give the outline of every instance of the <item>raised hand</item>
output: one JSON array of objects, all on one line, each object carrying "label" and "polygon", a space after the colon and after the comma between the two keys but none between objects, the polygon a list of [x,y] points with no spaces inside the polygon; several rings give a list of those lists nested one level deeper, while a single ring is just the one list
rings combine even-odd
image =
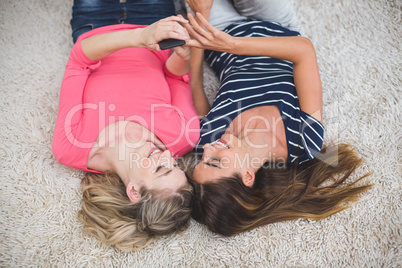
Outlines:
[{"label": "raised hand", "polygon": [[197,12],[196,14],[197,20],[190,14],[187,14],[191,24],[190,26],[188,23],[183,25],[188,32],[192,38],[186,42],[186,45],[199,48],[212,50],[219,51],[227,52],[233,49],[234,43],[234,38],[228,34],[223,32],[209,24],[209,23],[202,14]]},{"label": "raised hand", "polygon": [[181,16],[172,16],[158,21],[145,28],[142,34],[143,43],[146,48],[153,50],[159,51],[160,49],[158,42],[159,42],[165,39],[172,38],[183,40],[189,40],[189,36],[186,30],[180,23],[184,25],[188,24],[188,21]]}]

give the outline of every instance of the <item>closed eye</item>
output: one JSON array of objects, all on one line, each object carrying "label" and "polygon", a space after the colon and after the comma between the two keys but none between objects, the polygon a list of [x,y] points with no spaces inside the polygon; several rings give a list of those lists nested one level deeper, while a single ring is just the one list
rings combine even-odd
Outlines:
[{"label": "closed eye", "polygon": [[210,163],[212,162],[216,162],[220,164],[220,159],[216,158],[210,158],[209,160],[210,162],[205,162],[204,163],[205,165],[215,168],[220,168],[220,166],[213,163]]},{"label": "closed eye", "polygon": [[157,176],[157,179],[159,177],[166,176],[172,172],[172,169],[169,169],[168,171],[164,173]]},{"label": "closed eye", "polygon": [[163,165],[159,165],[161,166],[157,166],[157,167],[153,173],[161,173],[161,171],[166,170],[168,170],[164,173],[167,173],[173,170]]},{"label": "closed eye", "polygon": [[[163,166],[159,166],[155,171],[155,173],[158,173],[157,174],[155,178],[159,178],[163,176],[167,176],[169,174],[173,171],[173,169],[169,169]],[[166,170],[166,173],[165,171],[159,172],[157,171],[161,171],[162,170]]]},{"label": "closed eye", "polygon": [[155,173],[156,173],[162,169],[163,168],[165,167],[163,166],[158,166],[154,172]]},{"label": "closed eye", "polygon": [[215,168],[220,168],[220,167],[214,164],[208,162],[204,162],[205,165]]},{"label": "closed eye", "polygon": [[[163,170],[161,169],[166,169],[167,171],[162,174],[161,174],[156,177],[164,176],[168,175],[171,171],[172,172],[173,169],[170,169],[165,166],[161,165],[159,166],[155,169],[154,173],[159,173],[159,171]],[[174,168],[179,168],[178,164],[174,164],[173,167]]]}]

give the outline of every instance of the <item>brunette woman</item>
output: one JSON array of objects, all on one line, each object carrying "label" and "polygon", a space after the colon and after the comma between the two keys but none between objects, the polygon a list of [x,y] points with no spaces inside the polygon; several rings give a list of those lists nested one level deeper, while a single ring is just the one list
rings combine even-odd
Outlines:
[{"label": "brunette woman", "polygon": [[322,123],[322,87],[314,47],[308,39],[300,36],[296,19],[288,1],[248,1],[234,0],[234,6],[227,0],[203,1],[187,0],[196,14],[195,18],[189,13],[190,25],[185,26],[193,39],[186,44],[201,49],[207,49],[205,57],[222,82],[210,110],[202,88],[202,50],[193,51],[193,77],[192,85],[198,113],[205,116],[201,121],[201,136],[196,148],[198,152],[203,153],[201,162],[195,167],[192,178],[195,189],[196,200],[192,216],[198,221],[208,226],[211,230],[220,234],[230,236],[270,223],[301,218],[321,219],[344,209],[343,202],[357,200],[358,194],[368,189],[368,185],[360,186],[355,185],[357,181],[345,182],[362,161],[349,145],[339,145],[323,148],[324,127]]}]

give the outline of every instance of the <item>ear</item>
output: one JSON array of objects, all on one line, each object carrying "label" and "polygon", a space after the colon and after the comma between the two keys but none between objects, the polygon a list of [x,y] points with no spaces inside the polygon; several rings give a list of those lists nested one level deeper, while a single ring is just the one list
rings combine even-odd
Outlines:
[{"label": "ear", "polygon": [[242,176],[242,181],[245,186],[250,187],[254,184],[255,176],[255,174],[253,170],[249,169],[247,169]]},{"label": "ear", "polygon": [[127,185],[126,190],[127,195],[129,198],[133,203],[137,203],[140,199],[141,197],[138,191],[137,190],[135,185],[131,182],[130,181]]}]

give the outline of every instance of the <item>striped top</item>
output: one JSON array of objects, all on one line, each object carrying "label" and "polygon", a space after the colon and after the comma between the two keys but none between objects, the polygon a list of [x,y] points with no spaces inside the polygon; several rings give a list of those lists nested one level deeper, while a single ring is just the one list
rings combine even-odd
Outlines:
[{"label": "striped top", "polygon": [[[288,153],[287,161],[294,165],[300,164],[314,158],[321,148],[323,143],[324,127],[320,122],[310,115],[300,110],[299,103],[293,79],[293,64],[288,61],[262,56],[251,56],[235,55],[222,52],[205,51],[206,59],[221,81],[221,84],[210,111],[201,121],[201,137],[195,149],[199,152],[203,152],[203,145],[217,140],[222,136],[233,119],[241,113],[255,107],[269,105],[276,105],[280,112],[285,128]],[[230,25],[224,31],[233,36],[256,37],[281,36],[295,36],[300,34],[282,27],[274,23],[259,21],[249,21]]]}]

